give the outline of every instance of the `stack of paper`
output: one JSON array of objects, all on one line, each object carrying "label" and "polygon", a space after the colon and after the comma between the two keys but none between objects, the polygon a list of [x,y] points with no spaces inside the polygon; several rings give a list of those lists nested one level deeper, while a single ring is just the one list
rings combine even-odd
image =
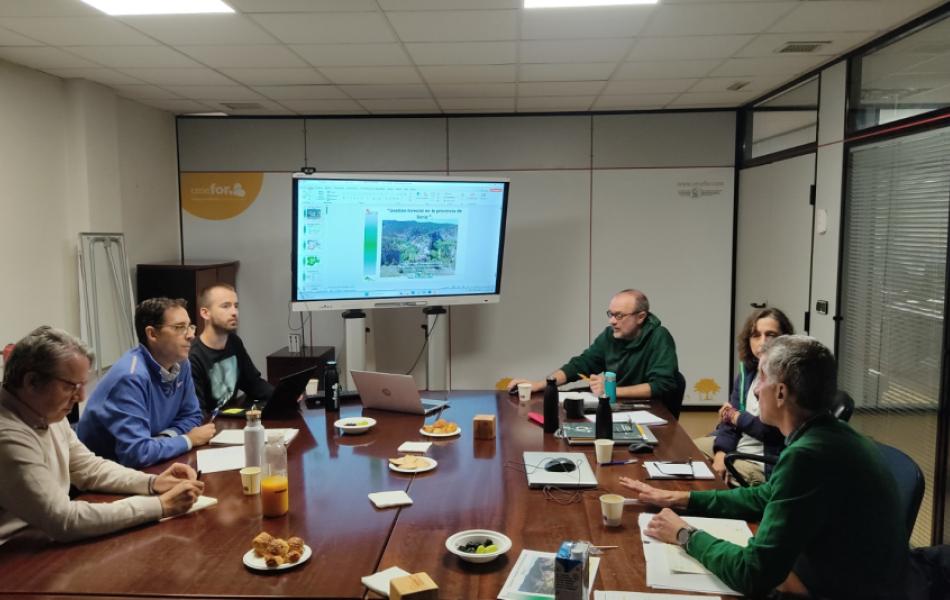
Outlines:
[{"label": "stack of paper", "polygon": [[[645,410],[637,410],[635,411],[619,411],[613,413],[613,422],[625,422],[633,424],[637,424],[651,426],[659,426],[666,425],[668,421],[653,414]],[[585,417],[592,422],[596,422],[596,415],[589,415]]]},{"label": "stack of paper", "polygon": [[[647,569],[647,585],[654,588],[734,595],[741,595],[730,588],[677,545],[667,544],[649,537],[644,532],[649,521],[656,515],[642,512],[638,520],[643,543]],[[745,547],[753,534],[745,522],[740,520],[697,517],[682,517],[689,524],[714,536]]]},{"label": "stack of paper", "polygon": [[[243,445],[244,442],[243,429],[226,429],[221,431],[210,440],[210,445]],[[266,428],[267,435],[277,432],[282,433],[284,445],[289,445],[299,432],[299,429],[293,428]]]},{"label": "stack of paper", "polygon": [[707,465],[702,461],[682,462],[654,461],[645,461],[644,466],[648,473],[649,479],[704,479],[709,480],[714,479],[714,475]]}]

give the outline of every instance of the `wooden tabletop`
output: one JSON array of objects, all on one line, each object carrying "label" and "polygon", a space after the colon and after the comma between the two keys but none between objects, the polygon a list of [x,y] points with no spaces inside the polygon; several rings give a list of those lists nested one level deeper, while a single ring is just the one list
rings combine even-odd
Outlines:
[{"label": "wooden tabletop", "polygon": [[[21,535],[0,547],[0,594],[87,596],[129,595],[163,597],[265,597],[362,598],[366,592],[359,578],[394,565],[411,572],[426,571],[440,587],[440,598],[495,598],[522,548],[553,552],[563,540],[576,539],[621,547],[604,553],[595,589],[645,590],[645,566],[636,519],[641,507],[626,507],[621,527],[609,529],[602,525],[598,496],[606,492],[624,493],[616,481],[622,475],[642,479],[647,475],[640,464],[597,467],[591,446],[570,447],[527,420],[528,411],[540,411],[540,394],[522,406],[515,396],[493,392],[454,392],[442,417],[460,424],[461,436],[435,440],[427,455],[439,462],[435,471],[413,475],[394,473],[386,463],[403,441],[427,439],[419,433],[423,416],[365,410],[359,405],[344,405],[340,413],[325,415],[322,409],[304,411],[302,419],[266,422],[267,427],[300,427],[300,433],[289,447],[290,514],[273,520],[260,516],[260,496],[244,496],[236,470],[203,475],[207,495],[219,498],[218,506],[179,518],[73,544],[56,544]],[[526,450],[566,450],[586,452],[597,476],[600,488],[550,498],[542,490],[528,489],[522,454]],[[262,574],[245,568],[241,559],[253,537],[262,530],[281,537],[301,536],[314,551],[307,563],[283,572]],[[513,540],[509,554],[483,566],[465,563],[445,550],[445,539],[456,531],[475,528],[498,530]],[[703,457],[676,422],[653,430],[660,441],[655,458],[680,460]],[[334,419],[362,414],[378,419],[377,426],[364,435],[342,436],[332,426]],[[412,506],[380,510],[368,502],[367,493],[403,489],[413,498]],[[474,440],[471,419],[478,414],[497,415],[496,440]],[[720,481],[662,481],[653,484],[669,489],[708,489],[723,486]],[[653,413],[670,419],[663,406],[655,402]],[[631,457],[624,447],[617,446],[615,459]],[[222,426],[241,427],[244,422],[218,420]],[[115,497],[82,496],[92,501]],[[195,462],[194,451],[181,460]]]}]

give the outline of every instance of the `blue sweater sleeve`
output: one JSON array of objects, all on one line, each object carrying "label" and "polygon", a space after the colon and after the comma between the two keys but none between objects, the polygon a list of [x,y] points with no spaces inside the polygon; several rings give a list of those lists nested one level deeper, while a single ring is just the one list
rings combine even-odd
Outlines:
[{"label": "blue sweater sleeve", "polygon": [[[158,463],[188,451],[188,442],[183,436],[169,437],[152,437],[151,433],[149,412],[145,401],[148,391],[139,379],[134,377],[123,377],[118,380],[105,399],[102,408],[102,422],[115,439],[115,451],[117,462],[132,468],[141,468]],[[193,389],[190,394],[194,397]]]}]

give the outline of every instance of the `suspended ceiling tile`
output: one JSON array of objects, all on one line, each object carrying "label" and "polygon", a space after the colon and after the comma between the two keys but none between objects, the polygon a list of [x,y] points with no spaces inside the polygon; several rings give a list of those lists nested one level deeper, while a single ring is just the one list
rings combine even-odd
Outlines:
[{"label": "suspended ceiling tile", "polygon": [[311,64],[318,67],[357,66],[384,66],[388,65],[399,66],[409,65],[410,61],[401,45],[396,43],[363,43],[359,44],[316,44],[294,45],[289,47]]},{"label": "suspended ceiling tile", "polygon": [[546,111],[550,110],[567,111],[584,111],[589,110],[594,100],[595,96],[551,96],[547,97],[519,97],[516,104],[518,112],[533,111]]},{"label": "suspended ceiling tile", "polygon": [[292,68],[288,69],[258,68],[237,68],[231,69],[223,68],[219,70],[227,76],[243,84],[251,86],[264,85],[299,85],[328,83],[327,79],[322,76],[313,68]]},{"label": "suspended ceiling tile", "polygon": [[608,79],[616,67],[616,63],[609,62],[605,63],[557,64],[522,64],[519,69],[519,81],[604,81]]},{"label": "suspended ceiling tile", "polygon": [[804,33],[770,34],[758,35],[754,40],[735,55],[736,58],[753,57],[787,56],[776,51],[792,42],[828,42],[814,51],[802,55],[819,56],[835,56],[843,53],[852,48],[857,46],[874,37],[874,32],[845,33],[841,32],[808,32]]},{"label": "suspended ceiling tile", "polygon": [[696,78],[703,77],[723,62],[720,58],[710,60],[685,60],[629,62],[620,65],[614,78],[619,80],[629,79]]},{"label": "suspended ceiling tile", "polygon": [[405,42],[448,42],[513,40],[517,38],[517,20],[518,12],[514,10],[484,10],[458,11],[435,10],[415,12],[399,12],[387,13],[387,17],[401,40]]},{"label": "suspended ceiling tile", "polygon": [[27,37],[6,29],[0,28],[0,46],[40,46],[45,45],[41,42]]},{"label": "suspended ceiling tile", "polygon": [[387,84],[420,83],[421,81],[415,68],[404,66],[394,66],[392,67],[333,67],[321,68],[320,72],[331,81],[338,84]]},{"label": "suspended ceiling tile", "polygon": [[693,86],[688,91],[692,93],[705,92],[731,92],[728,87],[739,82],[748,83],[738,91],[749,93],[748,92],[764,93],[778,87],[787,81],[787,77],[777,76],[762,76],[758,77],[719,77],[707,78],[700,80]]},{"label": "suspended ceiling tile", "polygon": [[259,86],[252,88],[257,92],[267,97],[278,101],[289,100],[322,99],[341,99],[347,97],[337,86],[331,85],[279,85],[277,86]]},{"label": "suspended ceiling tile", "polygon": [[72,46],[64,48],[74,54],[108,67],[170,67],[199,68],[201,65],[183,54],[165,46]]},{"label": "suspended ceiling tile", "polygon": [[628,61],[670,60],[679,60],[724,58],[731,57],[744,46],[754,39],[754,35],[711,35],[703,36],[647,37],[638,39],[632,51],[627,58]]},{"label": "suspended ceiling tile", "polygon": [[176,114],[185,114],[201,112],[212,112],[217,110],[215,107],[202,103],[191,100],[183,99],[139,99],[138,102]]},{"label": "suspended ceiling tile", "polygon": [[358,102],[371,113],[380,114],[403,112],[434,113],[442,112],[437,103],[432,98],[416,98],[408,99],[404,98],[402,99],[362,99]]},{"label": "suspended ceiling tile", "polygon": [[233,85],[197,85],[195,86],[164,86],[168,89],[185,98],[202,101],[206,100],[229,101],[254,101],[263,100],[262,96],[256,92],[243,86]]},{"label": "suspended ceiling tile", "polygon": [[663,108],[678,95],[674,93],[666,94],[647,94],[625,95],[601,95],[595,102],[592,108],[595,110],[646,110]]},{"label": "suspended ceiling tile", "polygon": [[137,79],[115,70],[106,68],[78,68],[76,69],[46,69],[48,73],[55,75],[64,79],[84,79],[100,83],[104,85],[111,86],[130,84],[141,84],[141,81]]},{"label": "suspended ceiling tile", "polygon": [[699,80],[694,78],[687,78],[683,79],[653,79],[612,81],[608,83],[603,92],[604,95],[622,96],[640,94],[680,93],[688,90]]},{"label": "suspended ceiling tile", "polygon": [[290,109],[302,114],[321,114],[328,113],[337,114],[341,113],[354,114],[365,114],[366,110],[353,100],[321,100],[294,100],[282,101],[280,104]]},{"label": "suspended ceiling tile", "polygon": [[444,110],[449,111],[496,111],[513,112],[515,109],[515,97],[497,97],[465,98],[439,97],[437,100]]},{"label": "suspended ceiling tile", "polygon": [[767,75],[782,73],[793,75],[805,71],[829,59],[823,56],[804,55],[800,56],[786,56],[779,55],[763,58],[734,58],[725,60],[720,66],[708,73],[712,77],[737,77]]},{"label": "suspended ceiling tile", "polygon": [[233,81],[222,75],[208,68],[121,68],[122,72],[148,83],[164,86],[185,85],[234,85]]},{"label": "suspended ceiling tile", "polygon": [[649,6],[566,8],[554,10],[526,10],[522,11],[521,30],[521,38],[525,40],[555,38],[630,38],[639,34],[650,16],[657,7]]},{"label": "suspended ceiling tile", "polygon": [[[800,2],[776,1],[777,2],[733,3],[710,3],[675,5],[667,5],[661,4],[656,7],[656,14],[642,34],[646,36],[680,36],[737,34],[758,33],[766,30],[797,6]],[[828,2],[817,3],[823,5]]]},{"label": "suspended ceiling tile", "polygon": [[599,94],[604,87],[604,81],[570,81],[568,82],[523,82],[518,84],[517,89],[519,96],[583,96]]},{"label": "suspended ceiling tile", "polygon": [[394,37],[382,13],[354,12],[341,13],[258,14],[250,17],[283,42],[290,44],[340,43],[366,43],[394,41]]},{"label": "suspended ceiling tile", "polygon": [[419,69],[426,81],[433,84],[446,83],[499,83],[512,82],[516,80],[516,65],[464,65],[462,66],[423,66]]},{"label": "suspended ceiling tile", "polygon": [[629,38],[612,38],[606,39],[548,40],[534,40],[521,42],[520,53],[521,63],[573,63],[616,62],[624,58],[632,43]]},{"label": "suspended ceiling tile", "polygon": [[99,66],[87,60],[53,47],[0,47],[0,58],[22,65],[42,70],[49,68],[94,68]]},{"label": "suspended ceiling tile", "polygon": [[182,51],[205,65],[215,68],[291,68],[306,67],[307,63],[284,46],[276,45],[243,45],[189,46],[182,45],[177,47]]},{"label": "suspended ceiling tile", "polygon": [[312,12],[328,12],[361,11],[372,12],[378,10],[375,0],[227,0],[228,4],[240,11],[248,13],[289,13]]},{"label": "suspended ceiling tile", "polygon": [[350,97],[357,99],[374,99],[397,98],[411,99],[416,98],[428,98],[432,96],[429,90],[425,85],[347,85],[341,86],[341,90]]},{"label": "suspended ceiling tile", "polygon": [[518,9],[522,7],[524,0],[378,0],[380,7],[386,11],[412,11],[458,9],[468,9],[472,10],[479,9]]},{"label": "suspended ceiling tile", "polygon": [[824,0],[820,2],[801,2],[786,16],[768,30],[776,33],[787,32],[849,32],[878,31],[888,26],[893,21],[888,2]]},{"label": "suspended ceiling tile", "polygon": [[691,107],[695,108],[712,107],[738,107],[754,97],[754,93],[732,92],[705,92],[701,93],[685,93],[680,95],[670,103],[669,108]]},{"label": "suspended ceiling tile", "polygon": [[433,94],[442,99],[453,98],[467,98],[465,99],[496,97],[513,97],[516,93],[516,83],[491,83],[489,84],[433,84],[429,86]]},{"label": "suspended ceiling tile", "polygon": [[106,17],[51,17],[47,18],[0,18],[0,26],[15,32],[51,45],[155,45],[155,41],[114,19]]},{"label": "suspended ceiling tile", "polygon": [[79,16],[102,16],[102,12],[76,0],[3,0],[0,4],[0,17],[56,17]]},{"label": "suspended ceiling tile", "polygon": [[198,15],[164,15],[123,17],[122,21],[166,44],[175,45],[234,45],[239,44],[246,45],[278,43],[274,38],[248,18],[238,14],[200,14]]},{"label": "suspended ceiling tile", "polygon": [[414,43],[406,44],[406,48],[412,58],[414,63],[418,65],[460,65],[483,64],[487,65],[510,64],[517,62],[517,43],[512,41],[505,42],[456,42],[448,43],[444,42]]},{"label": "suspended ceiling tile", "polygon": [[113,85],[112,87],[117,91],[120,96],[133,99],[177,99],[181,97],[176,94],[158,86],[143,84],[132,84],[130,85]]}]

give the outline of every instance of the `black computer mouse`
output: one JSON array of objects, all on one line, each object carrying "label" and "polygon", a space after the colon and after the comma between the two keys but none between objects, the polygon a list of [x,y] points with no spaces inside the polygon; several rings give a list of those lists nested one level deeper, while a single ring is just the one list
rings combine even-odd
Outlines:
[{"label": "black computer mouse", "polygon": [[653,447],[648,444],[640,442],[634,442],[628,446],[628,451],[635,454],[644,453],[649,453],[653,451]]},{"label": "black computer mouse", "polygon": [[573,472],[576,468],[576,464],[572,461],[566,458],[560,457],[562,458],[554,458],[550,459],[544,463],[544,469],[549,472]]}]

